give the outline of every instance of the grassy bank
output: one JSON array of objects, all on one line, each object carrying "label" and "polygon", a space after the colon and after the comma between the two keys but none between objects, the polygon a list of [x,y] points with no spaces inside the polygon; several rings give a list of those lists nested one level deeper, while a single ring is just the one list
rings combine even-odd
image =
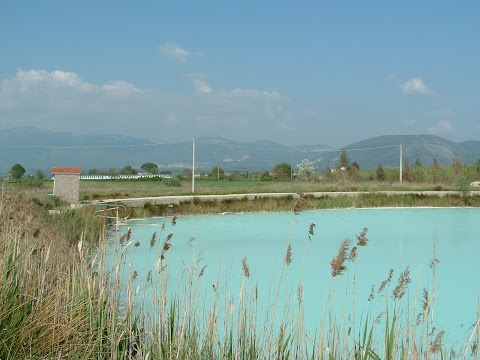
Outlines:
[{"label": "grassy bank", "polygon": [[[303,210],[328,209],[355,208],[388,207],[462,207],[467,206],[476,207],[480,206],[480,196],[472,196],[450,195],[443,197],[428,195],[407,194],[403,195],[389,195],[373,193],[354,196],[340,196],[332,197],[324,196],[317,198],[306,196],[302,198],[301,205]],[[236,200],[232,199],[221,201],[202,201],[198,200],[168,205],[147,203],[143,207],[127,208],[126,213],[128,217],[141,218],[156,216],[172,216],[176,214],[206,214],[231,212],[235,213],[242,212],[285,211],[290,211],[296,206],[297,200],[291,198],[259,198],[252,200],[242,199]]]},{"label": "grassy bank", "polygon": [[[458,183],[402,182],[404,183],[369,181],[359,182],[347,181],[349,182],[289,181],[225,180],[201,180],[195,182],[195,195],[211,195],[257,193],[296,193],[300,194],[310,192],[362,191],[385,191],[392,190],[419,191],[459,190],[463,189]],[[113,198],[127,198],[178,195],[192,195],[191,181],[180,180],[173,183],[166,181],[142,181],[115,180],[111,181],[80,181],[80,200],[95,200]],[[45,188],[53,184],[45,183]]]},{"label": "grassy bank", "polygon": [[[2,192],[0,202],[0,359],[37,358],[188,359],[395,359],[478,358],[478,320],[473,318],[470,339],[461,339],[453,348],[442,339],[448,335],[435,328],[433,315],[435,286],[434,280],[417,298],[418,308],[411,312],[402,298],[410,283],[408,272],[404,271],[397,281],[389,276],[376,292],[375,300],[383,313],[365,319],[360,327],[351,331],[351,319],[360,316],[347,310],[340,318],[329,317],[338,305],[334,300],[322,308],[323,316],[314,335],[304,328],[303,289],[299,283],[296,297],[288,301],[285,308],[276,308],[285,290],[284,275],[289,269],[292,253],[299,260],[301,249],[292,248],[285,235],[285,258],[277,270],[276,282],[268,289],[258,289],[251,278],[247,257],[237,267],[246,281],[240,293],[231,295],[221,275],[215,289],[222,289],[212,304],[206,305],[201,295],[204,269],[194,260],[185,266],[185,277],[180,284],[169,272],[170,248],[175,245],[175,223],[181,218],[169,218],[147,243],[141,243],[129,233],[119,234],[113,265],[105,259],[103,221],[92,206],[74,211],[68,210],[54,216],[45,214],[55,200],[45,197]],[[331,255],[332,279],[328,286],[331,290],[341,285],[339,279],[348,278],[345,291],[354,292],[355,262],[358,250],[368,244],[367,233],[362,231],[353,242],[339,240],[339,252]],[[281,208],[299,212],[310,206],[332,206],[324,202],[335,200],[337,205],[345,205],[344,201],[381,201],[360,198],[356,199],[304,199],[300,202],[289,199],[275,201],[268,199],[250,206]],[[146,278],[139,278],[134,264],[126,261],[128,252],[133,252],[140,246],[149,248],[148,267],[151,271]],[[259,291],[273,294],[266,320],[261,322],[257,295]],[[134,308],[135,303],[154,308],[154,317],[145,315],[141,307]],[[402,201],[424,205],[425,199],[413,197]],[[167,289],[181,289],[176,296],[166,297]],[[191,204],[183,206],[207,208],[215,204]],[[148,283],[155,290],[149,296],[143,290]],[[315,228],[311,226],[304,234],[314,238]],[[230,210],[237,205],[233,203],[214,206],[230,206]],[[240,200],[239,209],[247,204]]]}]

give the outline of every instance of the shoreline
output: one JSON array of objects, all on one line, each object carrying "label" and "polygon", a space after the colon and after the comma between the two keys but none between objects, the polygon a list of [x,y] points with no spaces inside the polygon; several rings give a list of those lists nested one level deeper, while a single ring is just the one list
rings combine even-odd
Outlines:
[{"label": "shoreline", "polygon": [[[293,199],[297,200],[303,198],[312,197],[318,199],[324,197],[334,198],[339,197],[356,197],[364,195],[384,195],[388,196],[405,195],[430,196],[440,197],[453,196],[462,196],[462,191],[396,191],[390,190],[388,191],[371,191],[319,192],[308,192],[300,194],[294,192],[282,193],[255,193],[233,194],[211,195],[183,195],[157,196],[130,198],[118,198],[90,201],[85,203],[92,204],[120,203],[126,206],[133,207],[145,206],[145,204],[162,205],[179,205],[183,203],[196,202],[196,201],[206,203],[213,201],[217,202],[237,200],[247,200],[252,201],[260,199]],[[480,196],[480,191],[469,191],[469,196]]]}]

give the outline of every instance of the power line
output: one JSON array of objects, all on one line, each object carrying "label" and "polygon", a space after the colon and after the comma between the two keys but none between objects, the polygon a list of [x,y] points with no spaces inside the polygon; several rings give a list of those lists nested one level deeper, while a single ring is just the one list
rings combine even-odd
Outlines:
[{"label": "power line", "polygon": [[[120,148],[151,147],[165,145],[187,144],[191,141],[179,141],[177,142],[164,142],[140,144],[118,145],[108,145],[86,146],[71,146],[49,145],[26,145],[4,144],[0,144],[0,147],[7,148],[25,148],[48,149],[99,149]],[[221,143],[209,141],[207,140],[197,139],[198,142],[226,147],[233,147],[254,150],[292,152],[312,153],[319,152],[338,152],[347,151],[345,152],[372,150],[396,147],[400,145],[391,145],[375,147],[350,149],[321,148],[309,150],[305,149],[279,148],[271,148],[257,147],[241,145]]]},{"label": "power line", "polygon": [[220,143],[216,142],[212,142],[205,140],[197,139],[197,143],[198,142],[216,145],[228,147],[232,147],[248,149],[256,150],[273,151],[296,152],[310,153],[315,152],[340,152],[344,151],[348,152],[355,151],[371,150],[382,149],[386,148],[399,147],[399,145],[391,145],[375,147],[366,148],[350,149],[344,149],[324,148],[309,150],[303,149],[281,148],[268,148],[254,147],[241,145]]}]

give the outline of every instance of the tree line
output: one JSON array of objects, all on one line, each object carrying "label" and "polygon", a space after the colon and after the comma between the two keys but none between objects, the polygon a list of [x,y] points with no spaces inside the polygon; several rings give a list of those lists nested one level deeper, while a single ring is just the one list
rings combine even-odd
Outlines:
[{"label": "tree line", "polygon": [[[227,173],[221,166],[215,166],[208,172],[200,171],[196,173],[200,179],[219,180],[238,180],[242,179],[267,181],[276,180],[284,181],[291,180],[321,181],[330,182],[348,182],[375,181],[397,182],[400,177],[400,167],[384,167],[380,162],[374,170],[362,170],[357,162],[350,162],[347,152],[343,149],[338,162],[332,167],[328,162],[323,171],[316,171],[314,162],[307,159],[302,160],[296,167],[286,162],[278,163],[269,171],[244,171],[234,170]],[[412,165],[407,161],[403,161],[402,172],[402,179],[406,182],[423,183],[449,183],[463,181],[471,181],[480,180],[480,158],[475,164],[464,164],[459,156],[454,156],[449,165],[440,165],[437,159],[433,159],[431,164],[423,164],[418,158]],[[137,169],[130,165],[125,166],[119,170],[112,168],[104,170],[94,168],[87,171],[87,175],[134,175],[142,171],[152,174],[171,174],[171,171],[159,171],[158,165],[153,162],[146,162]],[[7,177],[14,180],[22,179],[25,174],[25,168],[19,163],[12,165]],[[192,173],[190,169],[186,169],[176,175],[180,179],[190,180]],[[40,169],[35,175],[29,175],[26,177],[43,180],[47,177]]]}]

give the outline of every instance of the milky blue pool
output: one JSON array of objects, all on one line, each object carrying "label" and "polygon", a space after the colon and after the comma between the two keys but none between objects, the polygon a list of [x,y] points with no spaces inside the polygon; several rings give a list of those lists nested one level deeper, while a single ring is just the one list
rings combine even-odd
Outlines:
[{"label": "milky blue pool", "polygon": [[[152,254],[149,243],[153,232],[157,231],[159,241],[163,243],[168,234],[172,232],[171,247],[165,255],[172,287],[168,291],[179,293],[183,291],[180,286],[192,271],[199,271],[206,265],[199,283],[202,288],[201,296],[207,303],[216,291],[229,297],[233,303],[238,302],[239,289],[243,280],[246,290],[258,288],[259,298],[265,309],[270,309],[280,277],[283,285],[279,294],[279,312],[283,311],[282,305],[286,302],[296,303],[298,284],[303,286],[306,327],[313,333],[331,306],[341,313],[354,313],[356,320],[348,319],[357,326],[361,317],[375,317],[385,310],[385,300],[394,305],[392,294],[400,273],[409,267],[412,281],[402,301],[402,311],[414,318],[419,311],[419,301],[424,287],[435,297],[431,319],[438,329],[444,329],[451,339],[467,337],[476,318],[479,298],[480,208],[384,208],[378,209],[360,209],[304,211],[297,216],[290,212],[192,216],[179,216],[174,227],[170,218],[131,220],[116,234],[115,245],[129,226],[132,231],[132,240],[139,243],[137,247],[131,246],[125,261],[138,273],[137,283],[148,293],[151,286],[143,281],[154,265],[158,253]],[[347,263],[348,271],[332,280],[330,262],[337,253],[340,243],[348,237],[354,241],[363,228],[367,228],[368,246],[359,248],[356,263]],[[395,270],[390,286],[380,294],[376,292],[391,269]],[[290,242],[292,247],[292,263],[282,271],[286,248]],[[247,279],[242,272],[242,260],[245,256],[251,275]],[[314,235],[309,235],[309,226],[315,224]],[[368,301],[373,284],[375,298]],[[434,270],[431,265],[434,258],[439,261]],[[160,227],[165,222],[165,231]]]}]

